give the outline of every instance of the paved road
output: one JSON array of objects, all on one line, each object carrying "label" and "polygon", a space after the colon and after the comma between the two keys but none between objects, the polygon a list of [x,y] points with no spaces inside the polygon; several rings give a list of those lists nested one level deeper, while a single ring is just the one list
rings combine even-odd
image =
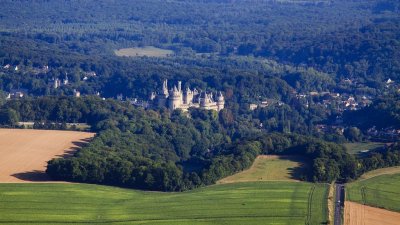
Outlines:
[{"label": "paved road", "polygon": [[344,185],[340,184],[336,184],[336,192],[335,207],[334,224],[335,225],[341,225],[341,221],[342,215],[341,216],[342,211],[343,210],[341,210],[344,205]]}]

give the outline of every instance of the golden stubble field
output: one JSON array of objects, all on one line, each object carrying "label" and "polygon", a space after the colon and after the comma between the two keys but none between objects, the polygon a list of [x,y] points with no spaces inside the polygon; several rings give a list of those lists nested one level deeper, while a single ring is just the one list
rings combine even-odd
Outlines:
[{"label": "golden stubble field", "polygon": [[48,161],[56,157],[67,157],[86,143],[95,135],[95,133],[68,131],[44,130],[18,129],[0,129],[0,183],[44,182],[50,181],[49,177],[44,172]]},{"label": "golden stubble field", "polygon": [[368,206],[353,202],[347,201],[345,202],[344,219],[344,225],[400,225],[400,213],[394,212],[387,210]]}]

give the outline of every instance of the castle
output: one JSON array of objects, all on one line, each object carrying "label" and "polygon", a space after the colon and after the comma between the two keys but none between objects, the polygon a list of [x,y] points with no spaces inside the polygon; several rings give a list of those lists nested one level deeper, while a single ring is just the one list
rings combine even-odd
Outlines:
[{"label": "castle", "polygon": [[166,107],[171,110],[180,109],[186,112],[190,107],[196,108],[200,108],[210,110],[214,110],[219,111],[224,108],[225,103],[224,96],[219,91],[214,101],[213,93],[209,93],[197,90],[197,89],[192,90],[188,87],[184,92],[182,89],[182,85],[181,81],[178,82],[178,86],[175,86],[168,91],[168,82],[166,79],[163,83],[161,91],[157,94],[153,92],[150,98],[154,105],[158,107]]}]

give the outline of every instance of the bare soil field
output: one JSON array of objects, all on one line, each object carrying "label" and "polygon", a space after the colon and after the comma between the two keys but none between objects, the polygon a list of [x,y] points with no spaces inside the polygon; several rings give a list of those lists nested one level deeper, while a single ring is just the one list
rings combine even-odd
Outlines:
[{"label": "bare soil field", "polygon": [[0,183],[40,182],[51,181],[45,173],[47,162],[53,158],[58,157],[67,157],[86,143],[94,136],[94,133],[69,131],[42,130],[20,129],[0,129]]},{"label": "bare soil field", "polygon": [[382,209],[368,206],[357,203],[347,201],[345,202],[344,219],[344,225],[400,225],[400,213],[394,212],[387,210]]},{"label": "bare soil field", "polygon": [[304,158],[300,156],[289,156],[267,155],[259,155],[255,160],[252,166],[248,169],[233,175],[225,178],[217,182],[221,184],[224,183],[246,182],[255,181],[299,181],[299,174],[308,166]]},{"label": "bare soil field", "polygon": [[147,47],[127,48],[116,50],[114,52],[117,56],[134,57],[140,57],[144,56],[151,57],[166,57],[175,53],[172,50],[162,49],[151,46],[145,46]]}]

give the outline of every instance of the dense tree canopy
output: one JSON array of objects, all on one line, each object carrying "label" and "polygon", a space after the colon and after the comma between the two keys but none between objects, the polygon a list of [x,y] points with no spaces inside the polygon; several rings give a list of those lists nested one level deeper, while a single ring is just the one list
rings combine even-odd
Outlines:
[{"label": "dense tree canopy", "polygon": [[[47,173],[56,179],[107,184],[154,190],[179,191],[213,183],[221,178],[249,167],[258,154],[301,154],[307,157],[311,166],[303,178],[310,181],[329,182],[337,179],[345,181],[358,177],[361,172],[398,163],[396,148],[362,159],[357,159],[346,153],[342,146],[317,139],[359,141],[366,137],[362,133],[374,126],[378,128],[399,128],[397,81],[400,82],[400,4],[397,0],[345,1],[305,1],[189,0],[169,1],[157,0],[75,1],[37,1],[3,0],[0,15],[0,126],[17,127],[19,122],[35,122],[35,128],[66,129],[66,123],[86,123],[98,134],[90,144],[68,159],[55,159],[49,162]],[[127,102],[110,100],[117,97],[147,99],[152,92],[157,90],[164,79],[168,79],[173,83],[181,79],[184,86],[211,91],[223,91],[227,107],[219,113],[194,109],[188,112],[135,108]],[[117,57],[113,51],[120,48],[152,46],[175,51],[173,55],[164,58],[150,57]],[[329,93],[337,93],[344,96],[370,99],[379,98],[371,105],[356,112],[345,112]],[[315,125],[335,124],[343,116],[345,131],[321,134]],[[5,94],[23,89],[25,98],[5,101]],[[54,88],[54,80],[67,77],[70,83]],[[84,97],[72,98],[74,90],[80,91]],[[263,103],[265,105],[250,111],[250,105]]]}]

